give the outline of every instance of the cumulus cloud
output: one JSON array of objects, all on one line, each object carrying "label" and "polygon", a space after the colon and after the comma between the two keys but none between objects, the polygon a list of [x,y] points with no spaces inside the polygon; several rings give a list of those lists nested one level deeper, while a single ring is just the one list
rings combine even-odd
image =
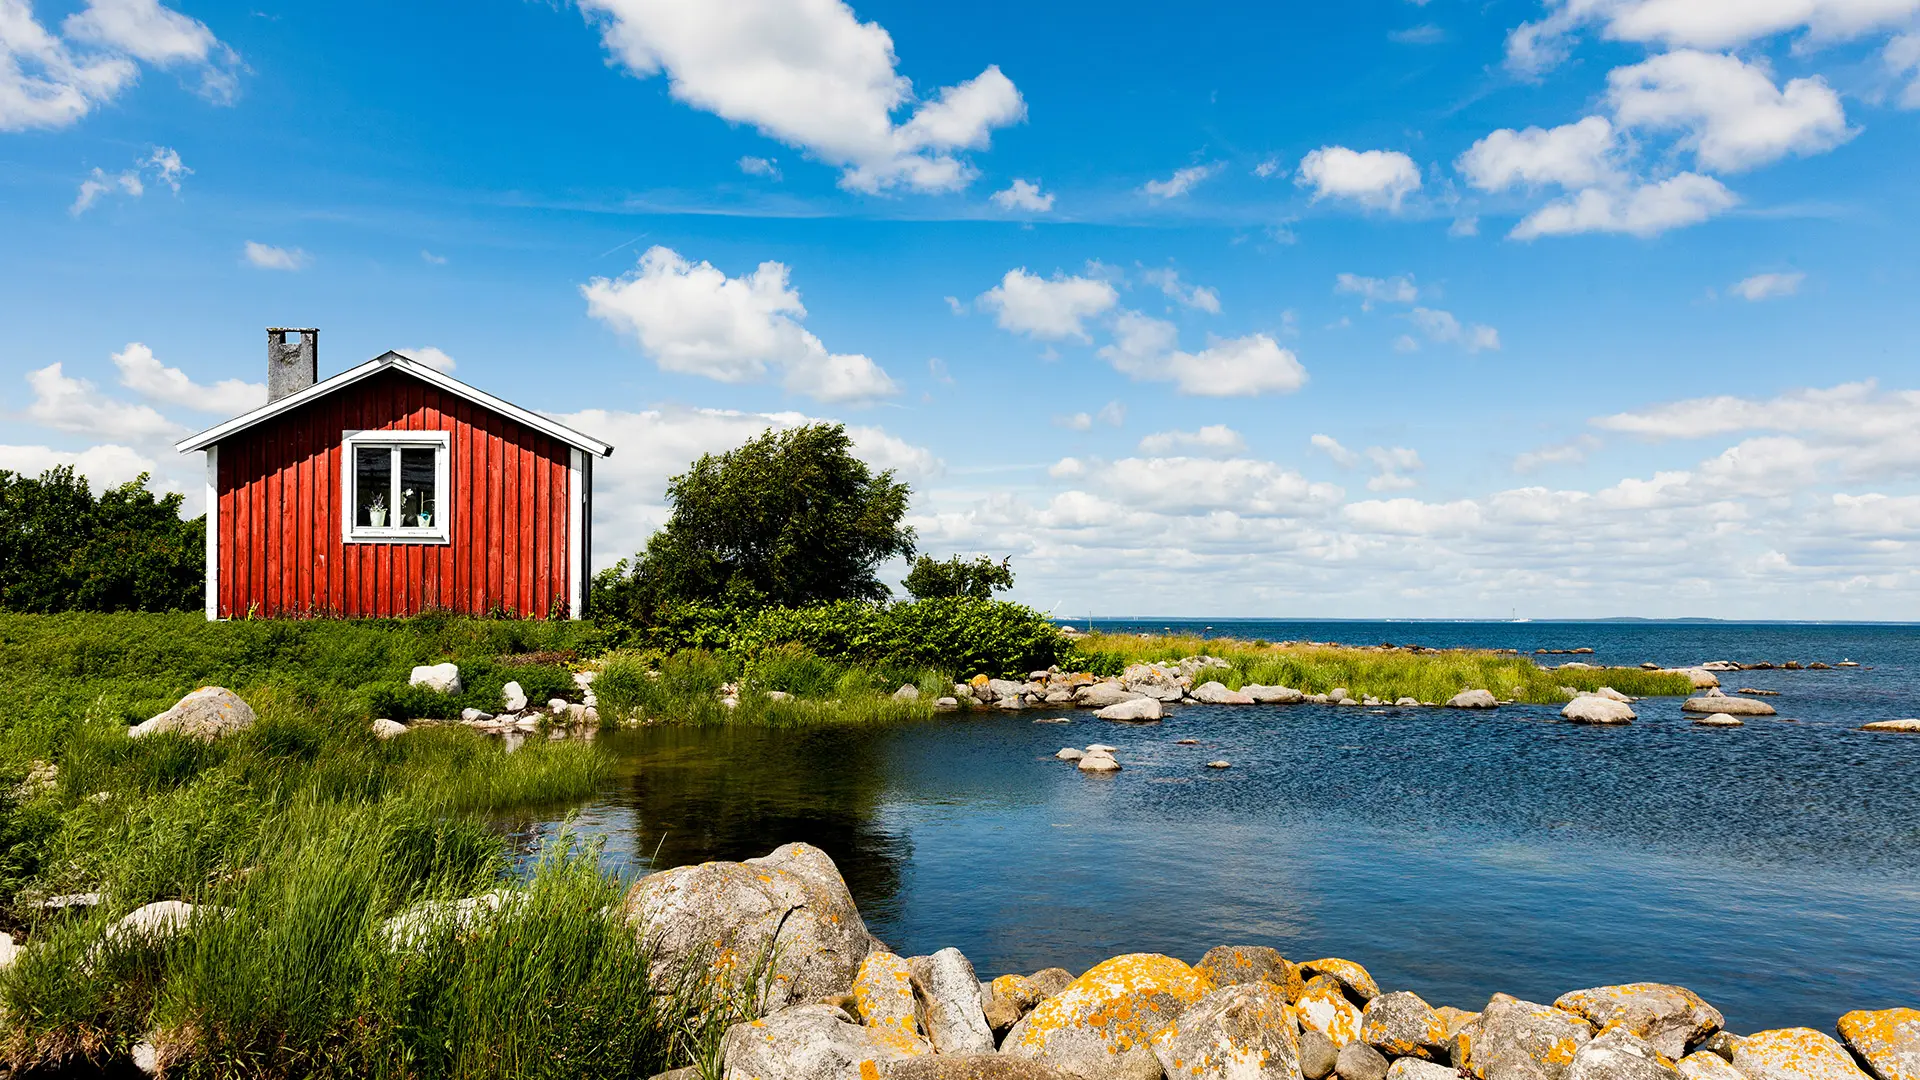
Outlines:
[{"label": "cumulus cloud", "polygon": [[[755,129],[842,170],[841,183],[849,189],[874,193],[898,186],[929,192],[957,190],[975,176],[959,152],[987,148],[992,131],[1024,120],[1027,106],[1015,85],[994,65],[966,82],[943,88],[916,104],[910,81],[898,72],[892,38],[877,22],[862,23],[842,0],[743,0],[723,5],[664,0],[582,0],[581,9],[599,24],[606,50],[631,73],[642,78],[665,73],[672,96],[683,103]],[[895,122],[896,112],[915,105],[905,121]]]},{"label": "cumulus cloud", "polygon": [[312,262],[311,257],[303,249],[279,247],[248,240],[244,248],[245,261],[256,268],[291,272],[303,269]]},{"label": "cumulus cloud", "polygon": [[1172,381],[1182,393],[1199,396],[1253,396],[1265,393],[1292,393],[1305,385],[1308,374],[1293,352],[1278,345],[1270,336],[1260,333],[1214,342],[1197,354],[1177,348],[1178,329],[1171,323],[1128,310],[1115,317],[1113,342],[1099,349],[1097,353],[1119,371],[1141,381]]},{"label": "cumulus cloud", "polygon": [[26,379],[35,396],[24,413],[31,422],[60,431],[90,436],[132,440],[167,441],[188,434],[188,428],[168,419],[150,406],[125,403],[104,397],[91,381],[65,376],[62,363],[57,362],[46,367],[28,372]]},{"label": "cumulus cloud", "polygon": [[267,388],[264,383],[250,383],[240,379],[226,379],[210,385],[193,382],[181,369],[165,366],[144,343],[132,342],[111,358],[119,373],[120,384],[153,401],[226,416],[237,416],[267,403]]},{"label": "cumulus cloud", "polygon": [[1451,312],[1416,306],[1408,316],[1425,337],[1432,342],[1456,345],[1470,353],[1476,353],[1485,350],[1498,350],[1501,346],[1498,332],[1495,328],[1482,324],[1463,325]]},{"label": "cumulus cloud", "polygon": [[1779,88],[1762,68],[1732,56],[1681,49],[1609,73],[1609,99],[1618,121],[1629,126],[1686,132],[1679,145],[1691,151],[1701,167],[1725,172],[1744,171],[1790,156],[1823,153],[1852,138],[1838,94],[1820,77],[1792,79]]},{"label": "cumulus cloud", "polygon": [[1894,79],[1911,79],[1897,97],[1897,104],[1904,109],[1920,109],[1920,32],[1900,34],[1890,40],[1883,53],[1883,58],[1889,72]]},{"label": "cumulus cloud", "polygon": [[1755,302],[1794,295],[1805,280],[1806,274],[1798,272],[1756,274],[1734,284],[1729,290],[1735,295],[1750,302]]},{"label": "cumulus cloud", "polygon": [[446,374],[451,374],[456,368],[456,360],[441,349],[431,346],[418,346],[420,347],[400,348],[395,351],[417,362]]},{"label": "cumulus cloud", "polygon": [[1377,469],[1377,474],[1367,482],[1368,489],[1374,491],[1404,490],[1417,486],[1417,480],[1407,474],[1424,470],[1424,464],[1415,449],[1400,447],[1375,447],[1368,448],[1367,456]]},{"label": "cumulus cloud", "polygon": [[1310,482],[1298,473],[1272,462],[1237,457],[1225,459],[1177,456],[1169,457],[1127,458],[1107,463],[1066,459],[1055,467],[1055,476],[1084,485],[1118,506],[1167,513],[1186,513],[1225,510],[1247,515],[1286,515],[1320,509],[1339,501],[1343,492],[1336,486]]},{"label": "cumulus cloud", "polygon": [[1522,74],[1536,74],[1559,63],[1568,53],[1571,37],[1584,25],[1598,24],[1608,39],[1681,47],[1715,49],[1733,47],[1780,34],[1806,30],[1815,41],[1842,40],[1901,25],[1920,12],[1920,0],[1719,0],[1547,0],[1547,17],[1518,26],[1507,38],[1507,64]]},{"label": "cumulus cloud", "polygon": [[978,302],[987,310],[993,311],[1001,328],[1043,340],[1090,339],[1085,326],[1087,320],[1111,310],[1118,303],[1118,292],[1110,283],[1097,277],[1068,276],[1057,271],[1050,280],[1031,273],[1023,267],[1008,271],[1001,283],[981,295]]},{"label": "cumulus cloud", "polygon": [[0,0],[0,131],[66,128],[113,99],[138,80],[141,63],[198,74],[202,96],[222,104],[233,100],[241,67],[238,56],[203,24],[151,0],[89,0],[84,8],[65,19],[57,36],[35,19],[31,0]]},{"label": "cumulus cloud", "polygon": [[1475,142],[1456,162],[1456,167],[1473,187],[1494,193],[1516,187],[1535,188],[1551,184],[1570,189],[1597,185],[1615,178],[1618,170],[1613,159],[1619,149],[1617,133],[1606,117],[1590,116],[1574,123],[1548,129],[1530,127],[1524,130],[1500,129]]},{"label": "cumulus cloud", "polygon": [[1222,310],[1217,291],[1208,287],[1187,284],[1181,280],[1178,271],[1172,268],[1147,269],[1142,276],[1147,282],[1160,288],[1163,293],[1183,306],[1218,315]]},{"label": "cumulus cloud", "polygon": [[1647,238],[1671,229],[1700,223],[1737,205],[1739,199],[1717,179],[1688,171],[1658,182],[1644,183],[1624,189],[1589,188],[1543,206],[1519,222],[1509,235],[1518,240],[1592,232],[1623,233]]},{"label": "cumulus cloud", "polygon": [[1040,213],[1051,211],[1056,197],[1051,193],[1042,193],[1038,184],[1021,179],[1014,179],[1009,187],[992,195],[991,200],[1002,209],[1011,211],[1018,210]]},{"label": "cumulus cloud", "polygon": [[1408,155],[1395,151],[1370,150],[1362,152],[1339,146],[1329,146],[1312,151],[1303,158],[1296,177],[1297,185],[1312,189],[1314,201],[1329,198],[1349,200],[1369,208],[1398,211],[1406,197],[1421,188],[1420,169]]},{"label": "cumulus cloud", "polygon": [[1208,425],[1193,431],[1173,430],[1149,434],[1139,442],[1139,451],[1144,454],[1160,456],[1179,451],[1216,455],[1231,455],[1243,452],[1246,448],[1245,440],[1238,432],[1225,425]]},{"label": "cumulus cloud", "polygon": [[1118,401],[1109,401],[1096,412],[1081,412],[1054,417],[1054,423],[1058,426],[1077,431],[1087,431],[1092,429],[1096,423],[1114,427],[1124,426],[1127,413],[1126,407]]},{"label": "cumulus cloud", "polygon": [[1362,297],[1362,310],[1370,310],[1377,303],[1411,304],[1418,300],[1420,293],[1411,275],[1399,276],[1383,279],[1343,272],[1336,275],[1335,293],[1356,295]]},{"label": "cumulus cloud", "polygon": [[1338,465],[1344,468],[1352,467],[1360,460],[1359,455],[1348,449],[1333,437],[1325,434],[1315,434],[1310,437],[1309,443],[1315,449],[1325,454]]},{"label": "cumulus cloud", "polygon": [[799,322],[807,316],[798,291],[789,284],[789,267],[774,261],[763,262],[750,274],[733,279],[707,262],[692,263],[668,247],[654,246],[641,255],[637,268],[618,279],[595,278],[580,288],[590,315],[618,332],[629,335],[661,369],[730,383],[758,382],[777,368],[787,389],[822,401],[839,402],[867,401],[896,394],[899,387],[875,361],[862,354],[834,354]]},{"label": "cumulus cloud", "polygon": [[1218,164],[1205,164],[1178,169],[1166,180],[1148,181],[1141,190],[1150,197],[1164,200],[1183,196],[1196,186],[1218,171]]},{"label": "cumulus cloud", "polygon": [[[38,445],[0,445],[0,469],[24,476],[38,476],[55,467],[69,467],[87,480],[89,486],[96,495],[107,489],[135,480],[143,474],[157,476],[162,472],[157,462],[135,449],[115,444],[101,444],[78,451],[60,450]],[[152,486],[165,490],[178,488],[162,480]]]}]

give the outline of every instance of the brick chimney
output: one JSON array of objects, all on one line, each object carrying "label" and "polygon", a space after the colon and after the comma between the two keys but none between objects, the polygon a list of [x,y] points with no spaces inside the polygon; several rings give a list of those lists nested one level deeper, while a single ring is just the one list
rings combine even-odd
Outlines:
[{"label": "brick chimney", "polygon": [[313,386],[317,380],[318,328],[268,328],[268,379],[269,401],[275,401]]}]

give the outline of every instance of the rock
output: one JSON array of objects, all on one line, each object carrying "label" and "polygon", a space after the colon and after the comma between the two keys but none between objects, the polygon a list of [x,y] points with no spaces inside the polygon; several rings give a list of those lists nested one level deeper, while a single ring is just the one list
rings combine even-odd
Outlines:
[{"label": "rock", "polygon": [[912,684],[904,684],[891,695],[893,701],[903,703],[913,703],[919,701],[920,693],[918,687]]},{"label": "rock", "polygon": [[1085,755],[1083,751],[1068,747],[1057,751],[1055,757],[1060,760],[1067,761],[1080,761]]},{"label": "rock", "polygon": [[918,1014],[918,1005],[912,984],[912,973],[906,960],[890,952],[876,950],[868,953],[859,966],[852,985],[853,1011],[864,1026],[889,1030],[901,1036],[916,1038],[922,1035]]},{"label": "rock", "polygon": [[1241,692],[1252,698],[1255,703],[1266,704],[1291,704],[1303,702],[1305,695],[1299,690],[1282,686],[1266,686],[1255,684],[1242,686]]},{"label": "rock", "polygon": [[1340,1048],[1337,1055],[1336,1071],[1341,1080],[1385,1080],[1389,1069],[1389,1062],[1381,1053],[1365,1043],[1356,1039]]},{"label": "rock", "polygon": [[129,729],[128,737],[139,738],[155,734],[172,733],[187,737],[208,741],[249,728],[256,722],[256,715],[247,703],[231,691],[220,687],[204,686],[188,694],[169,709]]},{"label": "rock", "polygon": [[1143,697],[1140,693],[1130,690],[1118,683],[1112,682],[1102,682],[1080,687],[1073,692],[1073,700],[1078,704],[1092,708],[1102,708]]},{"label": "rock", "polygon": [[1479,1018],[1458,1028],[1453,1038],[1451,1062],[1477,1080],[1524,1080],[1564,1080],[1577,1050],[1592,1039],[1592,1029],[1582,1016],[1551,1007],[1496,993]]},{"label": "rock", "polygon": [[378,739],[385,740],[406,734],[408,730],[408,726],[388,719],[382,718],[373,720],[371,727],[371,733]]},{"label": "rock", "polygon": [[1734,1051],[1741,1039],[1730,1032],[1723,1030],[1710,1035],[1698,1048],[1721,1057],[1731,1063]]},{"label": "rock", "polygon": [[989,700],[998,700],[1010,697],[1019,697],[1024,691],[1024,684],[1002,679],[990,679],[986,684]]},{"label": "rock", "polygon": [[1822,1032],[1806,1028],[1789,1028],[1765,1031],[1749,1035],[1735,1044],[1732,1065],[1749,1080],[1866,1080],[1866,1074],[1859,1068],[1843,1046]]},{"label": "rock", "polygon": [[1337,1065],[1337,1050],[1326,1036],[1315,1030],[1302,1030],[1298,1038],[1300,1067],[1305,1080],[1322,1080],[1333,1073]]},{"label": "rock", "polygon": [[648,972],[656,987],[669,988],[696,966],[703,977],[746,986],[772,955],[772,972],[758,1002],[763,1014],[791,1003],[850,992],[858,968],[873,944],[843,879],[827,854],[807,844],[787,844],[762,858],[679,867],[647,876],[633,885],[624,902],[624,916],[655,953]]},{"label": "rock", "polygon": [[1088,1080],[1160,1080],[1163,1069],[1148,1040],[1202,998],[1212,987],[1206,975],[1173,958],[1155,954],[1130,954],[1104,961],[1040,1004],[1009,1031],[1001,1047],[1002,1054],[1050,1064]]},{"label": "rock", "polygon": [[1050,691],[1045,696],[1043,700],[1045,704],[1059,706],[1070,705],[1074,703],[1074,693],[1063,688]]},{"label": "rock", "polygon": [[1152,1047],[1169,1080],[1302,1080],[1296,1026],[1285,992],[1273,983],[1258,981],[1220,988],[1209,993],[1152,1037]]},{"label": "rock", "polygon": [[1090,745],[1085,748],[1085,752],[1090,754],[1101,753],[1112,754],[1116,752],[1118,748],[1110,745],[1096,743]]},{"label": "rock", "polygon": [[129,1048],[129,1058],[135,1070],[147,1076],[155,1076],[160,1073],[159,1050],[150,1036],[136,1042]]},{"label": "rock", "polygon": [[1179,701],[1185,694],[1185,689],[1179,685],[1167,683],[1129,682],[1126,688],[1140,695],[1162,701]]},{"label": "rock", "polygon": [[1446,1025],[1425,1000],[1411,992],[1401,991],[1375,996],[1363,1010],[1360,1032],[1361,1041],[1392,1057],[1416,1057],[1428,1060],[1444,1058],[1447,1035]]},{"label": "rock", "polygon": [[431,937],[437,927],[449,924],[458,931],[465,931],[481,919],[525,898],[525,893],[506,890],[497,890],[477,896],[443,901],[426,901],[412,906],[383,921],[382,932],[393,949],[411,949]]},{"label": "rock", "polygon": [[1061,992],[1074,982],[1075,976],[1069,971],[1062,968],[1055,967],[1040,970],[1027,977],[1043,1000]]},{"label": "rock", "polygon": [[1684,712],[1712,714],[1721,713],[1739,716],[1766,716],[1777,715],[1773,706],[1765,702],[1721,694],[1688,698],[1681,707]]},{"label": "rock", "polygon": [[1674,1060],[1723,1026],[1725,1017],[1697,995],[1683,987],[1657,983],[1634,983],[1572,991],[1555,1000],[1555,1007],[1581,1016],[1600,1032],[1619,1029],[1645,1040],[1662,1056]]},{"label": "rock", "polygon": [[1344,687],[1338,687],[1329,691],[1326,695],[1328,701],[1336,703],[1346,699],[1350,696],[1350,691]]},{"label": "rock", "polygon": [[1364,967],[1354,962],[1338,958],[1330,957],[1306,962],[1300,965],[1301,976],[1305,979],[1323,976],[1333,979],[1356,1005],[1363,1006],[1379,995],[1380,991],[1377,983]]},{"label": "rock", "polygon": [[1225,685],[1216,681],[1210,681],[1192,689],[1188,695],[1194,700],[1205,704],[1228,705],[1249,705],[1255,703],[1255,698],[1241,691],[1229,690]]},{"label": "rock", "polygon": [[1909,1008],[1893,1008],[1884,1010],[1848,1012],[1839,1019],[1837,1026],[1841,1038],[1867,1065],[1872,1074],[1880,1080],[1920,1080],[1920,1010]]},{"label": "rock", "polygon": [[1649,1043],[1621,1026],[1603,1032],[1577,1050],[1568,1069],[1568,1080],[1683,1080],[1674,1066]]},{"label": "rock", "polygon": [[1026,700],[1019,694],[998,699],[994,704],[996,708],[1009,711],[1017,711],[1025,709],[1027,705]]},{"label": "rock", "polygon": [[1207,762],[1206,767],[1214,769],[1226,769],[1231,767],[1231,763],[1223,759]]},{"label": "rock", "polygon": [[1616,690],[1609,686],[1603,686],[1592,693],[1596,696],[1623,703],[1632,703],[1635,699]]},{"label": "rock", "polygon": [[1446,701],[1446,706],[1450,708],[1477,709],[1496,708],[1498,702],[1490,692],[1483,689],[1472,689],[1458,694]]},{"label": "rock", "polygon": [[1744,727],[1744,722],[1733,716],[1725,713],[1715,713],[1704,717],[1696,717],[1693,722],[1695,726],[1716,727]]},{"label": "rock", "polygon": [[925,1041],[884,1028],[859,1027],[841,1008],[823,1004],[808,1004],[782,1010],[761,1019],[732,1026],[723,1036],[720,1047],[724,1076],[762,1080],[876,1080],[890,1064],[932,1052]]},{"label": "rock", "polygon": [[460,722],[464,724],[482,724],[494,720],[495,716],[482,710],[473,708],[466,708],[461,711]]},{"label": "rock", "polygon": [[549,713],[555,716],[563,716],[568,712],[569,702],[563,698],[555,697],[548,700],[545,707]]},{"label": "rock", "polygon": [[1630,724],[1637,716],[1633,709],[1623,702],[1595,695],[1582,695],[1566,705],[1561,712],[1562,717],[1574,723],[1608,726]]},{"label": "rock", "polygon": [[1687,1080],[1746,1080],[1726,1058],[1718,1054],[1702,1050],[1686,1056],[1675,1063],[1675,1070]]},{"label": "rock", "polygon": [[1869,732],[1892,733],[1920,733],[1920,718],[1869,722],[1863,725],[1860,730]]},{"label": "rock", "polygon": [[1264,981],[1278,985],[1286,994],[1289,1002],[1296,1001],[1305,985],[1295,967],[1273,948],[1262,946],[1218,946],[1209,950],[1195,968],[1208,975],[1216,986],[1229,986]]},{"label": "rock", "polygon": [[12,966],[18,957],[21,950],[9,933],[0,932],[0,970],[4,970]]},{"label": "rock", "polygon": [[941,1054],[916,1057],[894,1063],[885,1073],[887,1080],[1072,1080],[1072,1075],[1040,1062],[1010,1057],[1003,1054]]},{"label": "rock", "polygon": [[959,700],[950,696],[937,698],[934,706],[936,711],[956,711],[960,706]]},{"label": "rock", "polygon": [[1001,1036],[1030,1011],[1046,996],[1034,980],[1022,975],[1010,974],[994,979],[983,992],[983,1006],[988,1024],[996,1036]]},{"label": "rock", "polygon": [[462,688],[458,666],[450,661],[442,664],[414,666],[409,677],[409,686],[423,686],[443,694],[457,695],[462,692]]},{"label": "rock", "polygon": [[1321,975],[1313,978],[1305,984],[1297,1001],[1298,1020],[1302,1028],[1316,1031],[1327,1037],[1336,1048],[1342,1048],[1358,1039],[1361,1017],[1360,1010],[1350,1001],[1339,983],[1328,976]]},{"label": "rock", "polygon": [[196,906],[176,899],[150,903],[134,910],[113,923],[104,933],[96,947],[112,942],[138,942],[153,944],[166,940],[188,929],[195,918]]},{"label": "rock", "polygon": [[913,977],[913,987],[924,1008],[924,1026],[928,1040],[938,1053],[991,1053],[995,1048],[993,1035],[984,1013],[980,982],[972,965],[958,949],[949,947],[926,957],[915,958],[909,962]]},{"label": "rock", "polygon": [[1394,705],[1397,707],[1416,707],[1422,704],[1416,697],[1404,696],[1395,700]]},{"label": "rock", "polygon": [[511,713],[517,713],[527,709],[528,699],[524,690],[517,681],[509,681],[502,687],[502,700],[504,711]]},{"label": "rock", "polygon": [[1142,697],[1123,702],[1100,709],[1095,715],[1098,719],[1132,722],[1157,721],[1164,719],[1164,709],[1160,701],[1150,697]]},{"label": "rock", "polygon": [[1447,1006],[1441,1006],[1434,1009],[1435,1013],[1440,1019],[1445,1029],[1449,1041],[1460,1027],[1477,1019],[1481,1014]]},{"label": "rock", "polygon": [[1078,761],[1077,766],[1079,770],[1084,772],[1107,773],[1121,771],[1121,766],[1109,752],[1087,753]]},{"label": "rock", "polygon": [[1452,1068],[1415,1058],[1403,1058],[1393,1062],[1386,1074],[1386,1080],[1458,1080],[1459,1076],[1458,1072]]}]

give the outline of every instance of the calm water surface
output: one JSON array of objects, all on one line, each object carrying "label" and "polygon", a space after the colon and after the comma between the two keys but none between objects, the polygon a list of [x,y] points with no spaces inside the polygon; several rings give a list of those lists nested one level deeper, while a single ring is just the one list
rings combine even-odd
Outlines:
[{"label": "calm water surface", "polygon": [[[1920,715],[1920,627],[1642,624],[1215,623],[1234,636],[1523,648],[1596,648],[1595,663],[1853,659],[1870,666],[1833,672],[1734,672],[1725,685],[1777,689],[1780,714],[1728,732],[1693,728],[1673,698],[1642,702],[1633,727],[1605,729],[1561,725],[1553,708],[1507,707],[1491,713],[1318,707],[1186,707],[1156,726],[1117,725],[1072,712],[956,717],[880,731],[650,729],[607,737],[622,765],[604,792],[574,811],[576,826],[606,839],[609,861],[631,873],[709,859],[754,857],[793,839],[821,845],[840,865],[873,932],[905,955],[958,945],[985,976],[1058,964],[1077,971],[1121,951],[1159,951],[1193,960],[1214,944],[1269,944],[1296,960],[1335,953],[1363,962],[1387,988],[1416,990],[1433,1003],[1476,1008],[1495,990],[1546,1001],[1571,988],[1634,980],[1679,981],[1706,996],[1738,1032],[1794,1023],[1828,1029],[1844,1010],[1920,1004],[1920,738],[1855,732],[1863,721]],[[1056,749],[1099,741],[1118,746],[1123,773],[1093,778],[1051,758]],[[529,843],[557,829],[550,820],[520,824]],[[1142,619],[1134,629],[1202,626]]]}]

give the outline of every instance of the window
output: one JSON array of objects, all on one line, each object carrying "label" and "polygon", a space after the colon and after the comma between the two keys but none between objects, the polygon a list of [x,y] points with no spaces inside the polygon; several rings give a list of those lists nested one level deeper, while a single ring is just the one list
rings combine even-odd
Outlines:
[{"label": "window", "polygon": [[343,433],[343,537],[346,542],[450,542],[447,514],[452,501],[449,486],[450,437],[448,432],[364,431]]}]

